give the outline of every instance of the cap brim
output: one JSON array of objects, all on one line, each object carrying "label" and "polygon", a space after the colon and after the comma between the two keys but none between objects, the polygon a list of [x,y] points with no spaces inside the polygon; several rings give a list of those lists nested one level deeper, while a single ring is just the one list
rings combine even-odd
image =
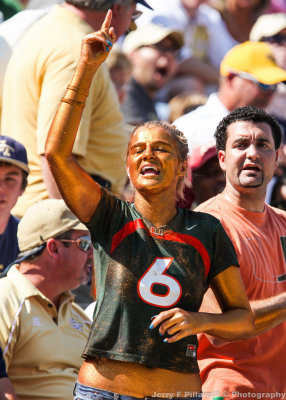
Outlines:
[{"label": "cap brim", "polygon": [[130,32],[126,37],[123,43],[123,51],[126,53],[130,53],[135,50],[143,46],[153,45],[159,42],[168,37],[175,43],[178,50],[182,47],[183,43],[183,36],[181,32],[172,30],[172,29],[156,25],[157,24],[148,24],[139,27],[134,31]]},{"label": "cap brim", "polygon": [[87,225],[85,225],[79,221],[76,221],[76,224],[71,227],[70,229],[75,230],[80,230],[89,231],[87,227],[85,226]]},{"label": "cap brim", "polygon": [[7,157],[0,156],[0,161],[4,161],[5,162],[16,166],[23,170],[28,174],[29,174],[30,170],[28,166],[24,163],[21,162],[17,160],[12,159]]},{"label": "cap brim", "polygon": [[137,0],[136,2],[142,5],[151,10],[152,10],[154,9],[143,0]]},{"label": "cap brim", "polygon": [[260,68],[254,69],[251,73],[259,82],[270,85],[278,83],[286,80],[286,70],[284,70],[278,67],[273,66],[269,67]]}]

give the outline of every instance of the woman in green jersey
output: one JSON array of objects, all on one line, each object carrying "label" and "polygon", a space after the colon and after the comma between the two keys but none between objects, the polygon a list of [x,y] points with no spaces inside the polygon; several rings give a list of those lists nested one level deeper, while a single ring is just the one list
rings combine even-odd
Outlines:
[{"label": "woman in green jersey", "polygon": [[[218,220],[209,215],[176,208],[176,196],[178,186],[186,172],[188,146],[183,134],[170,125],[156,122],[147,123],[135,129],[128,144],[126,168],[135,192],[133,205],[121,200],[95,182],[80,166],[72,155],[72,149],[92,79],[97,70],[107,57],[115,39],[114,29],[110,27],[112,14],[109,10],[103,23],[101,30],[84,38],[79,62],[52,124],[46,144],[46,156],[62,196],[75,215],[89,228],[95,251],[97,301],[93,324],[88,342],[83,354],[84,359],[75,391],[75,399],[128,399],[169,397],[176,398],[198,398],[201,388],[201,384],[197,362],[197,333],[204,332],[226,340],[235,340],[248,337],[253,330],[253,319],[240,275],[234,248]],[[222,309],[222,314],[198,313],[204,293],[210,285],[213,290]]]}]

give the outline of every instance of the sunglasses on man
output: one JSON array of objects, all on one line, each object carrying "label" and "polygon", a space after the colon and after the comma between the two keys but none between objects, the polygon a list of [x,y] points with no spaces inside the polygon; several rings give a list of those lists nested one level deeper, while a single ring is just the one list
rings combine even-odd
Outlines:
[{"label": "sunglasses on man", "polygon": [[92,243],[89,236],[85,236],[75,239],[61,239],[58,241],[65,242],[72,242],[76,243],[77,247],[81,250],[85,252],[88,252],[90,249],[92,245]]}]

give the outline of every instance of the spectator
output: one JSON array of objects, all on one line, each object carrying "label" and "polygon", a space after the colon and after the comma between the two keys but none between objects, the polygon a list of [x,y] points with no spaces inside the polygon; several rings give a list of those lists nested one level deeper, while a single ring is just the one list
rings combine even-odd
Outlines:
[{"label": "spectator", "polygon": [[[286,325],[286,276],[285,257],[286,215],[284,211],[270,207],[264,202],[267,185],[272,177],[276,165],[281,138],[281,130],[277,122],[262,110],[251,107],[244,107],[234,111],[223,119],[218,126],[215,133],[220,165],[226,176],[226,187],[222,193],[200,205],[196,210],[209,213],[220,219],[236,249],[243,279],[254,315],[258,336],[231,344],[203,335],[199,335],[200,360],[199,364],[203,383],[203,392],[215,392],[222,396],[229,392],[233,400],[269,397],[277,399],[286,392],[286,349],[285,345]],[[209,290],[204,299],[205,306],[200,309],[209,312],[221,312]]]},{"label": "spectator", "polygon": [[[276,14],[269,14],[261,16],[256,22],[253,27],[250,34],[250,39],[253,41],[262,41],[268,43],[270,46],[275,60],[278,66],[286,71],[286,13],[278,13]],[[283,126],[285,133],[286,127],[286,85],[283,83],[279,83],[277,89],[277,90],[271,102],[267,108],[267,112],[274,116]]]},{"label": "spectator", "polygon": [[44,8],[46,9],[26,10],[20,11],[8,20],[0,24],[0,119],[1,121],[2,103],[3,85],[5,72],[9,61],[12,54],[19,41],[27,30],[36,22],[50,11],[50,7]]},{"label": "spectator", "polygon": [[0,400],[17,400],[13,387],[7,375],[6,371],[6,367],[1,348],[0,349]]},{"label": "spectator", "polygon": [[216,60],[216,65],[219,65],[226,53],[233,47],[238,44],[249,40],[249,34],[257,18],[266,10],[269,0],[254,0],[250,1],[238,0],[222,0],[217,8],[219,12],[219,18],[216,22],[216,24],[211,25],[209,29],[210,35],[210,52],[213,60]]},{"label": "spectator", "polygon": [[194,204],[192,204],[192,208],[200,204],[221,192],[225,186],[225,177],[223,172],[220,168],[215,145],[212,142],[195,149],[189,159],[189,165],[191,172],[192,190],[194,197]]},{"label": "spectator", "polygon": [[[27,208],[36,201],[49,197],[60,197],[57,187],[48,169],[44,154],[44,143],[51,122],[67,83],[72,75],[79,56],[82,37],[101,26],[107,9],[113,9],[113,23],[117,37],[122,35],[128,28],[138,2],[145,4],[144,0],[133,1],[129,0],[68,0],[61,5],[57,5],[27,31],[13,53],[6,71],[3,92],[2,131],[11,133],[14,138],[25,141],[31,171],[27,189],[15,212],[18,216],[22,216]],[[126,174],[124,168],[124,151],[128,138],[123,121],[114,87],[110,80],[107,67],[103,66],[93,82],[88,101],[84,110],[78,140],[73,149],[73,156],[77,158],[81,166],[97,181],[119,195],[126,181]]]},{"label": "spectator", "polygon": [[281,210],[286,210],[286,176],[285,174],[282,176],[277,176],[272,190],[270,204],[271,205],[278,208],[283,209]]},{"label": "spectator", "polygon": [[[155,12],[150,12],[145,9],[142,15],[135,23],[139,26],[143,26],[149,23],[157,24],[174,30],[181,31],[184,36],[184,45],[180,53],[178,74],[172,82],[174,86],[179,85],[186,89],[186,83],[190,86],[192,80],[197,79],[206,84],[213,84],[217,85],[219,76],[218,69],[219,65],[214,65],[210,59],[209,51],[210,39],[209,30],[212,25],[217,23],[219,17],[219,13],[207,5],[201,0],[153,0],[151,4]],[[186,79],[189,78],[190,82]]]},{"label": "spectator", "polygon": [[92,252],[90,239],[86,227],[78,221],[66,206],[63,200],[47,199],[33,205],[19,222],[18,237],[20,252],[20,257],[0,282],[0,308],[1,312],[0,343],[4,355],[8,373],[19,400],[30,399],[49,399],[53,398],[65,400],[72,398],[72,390],[81,362],[81,353],[88,337],[90,322],[81,308],[74,303],[70,290],[86,282],[92,265]]},{"label": "spectator", "polygon": [[174,75],[177,66],[176,59],[176,53],[181,47],[183,43],[183,38],[181,33],[155,24],[137,28],[135,31],[130,32],[125,39],[123,46],[123,50],[130,56],[133,66],[132,79],[128,88],[126,99],[122,105],[122,109],[126,122],[132,125],[136,125],[151,120],[157,120],[158,118],[155,108],[155,95],[170,79]]},{"label": "spectator", "polygon": [[188,140],[190,151],[193,149],[214,139],[214,134],[216,127],[221,119],[236,108],[251,105],[263,108],[267,107],[271,100],[276,89],[277,83],[286,80],[286,71],[277,66],[273,58],[271,50],[268,44],[265,43],[253,42],[248,41],[236,46],[228,52],[221,63],[220,72],[221,76],[220,81],[219,91],[210,95],[206,104],[187,114],[173,122],[180,130],[184,132]]},{"label": "spectator", "polygon": [[111,53],[109,57],[106,62],[107,66],[108,66],[111,78],[115,86],[118,95],[119,101],[122,104],[126,97],[127,86],[130,81],[132,74],[132,64],[130,60],[121,50],[113,48]]},{"label": "spectator", "polygon": [[4,271],[7,266],[17,257],[19,251],[17,237],[17,229],[19,220],[12,215],[11,214],[11,210],[17,202],[19,196],[23,194],[27,184],[27,178],[29,171],[26,150],[22,144],[7,136],[0,136],[0,273]]},{"label": "spectator", "polygon": [[181,116],[189,112],[195,110],[199,106],[205,104],[207,100],[206,96],[200,93],[188,93],[184,92],[175,96],[168,102],[169,108],[169,122],[172,123]]}]

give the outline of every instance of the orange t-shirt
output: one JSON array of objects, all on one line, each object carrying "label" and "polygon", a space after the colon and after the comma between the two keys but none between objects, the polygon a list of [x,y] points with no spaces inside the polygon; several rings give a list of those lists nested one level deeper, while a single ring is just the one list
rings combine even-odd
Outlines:
[{"label": "orange t-shirt", "polygon": [[[215,338],[211,343],[206,335],[202,334],[198,336],[199,340],[198,358],[203,384],[203,393],[207,393],[204,398],[211,400],[211,393],[222,396],[226,399],[261,399],[265,398],[280,399],[286,399],[286,321],[252,339],[229,343]],[[235,246],[240,266],[241,273],[249,299],[254,300],[265,299],[286,291],[286,212],[266,205],[262,213],[248,211],[234,205],[228,201],[220,194],[200,205],[196,210],[209,213],[218,218]]]}]

